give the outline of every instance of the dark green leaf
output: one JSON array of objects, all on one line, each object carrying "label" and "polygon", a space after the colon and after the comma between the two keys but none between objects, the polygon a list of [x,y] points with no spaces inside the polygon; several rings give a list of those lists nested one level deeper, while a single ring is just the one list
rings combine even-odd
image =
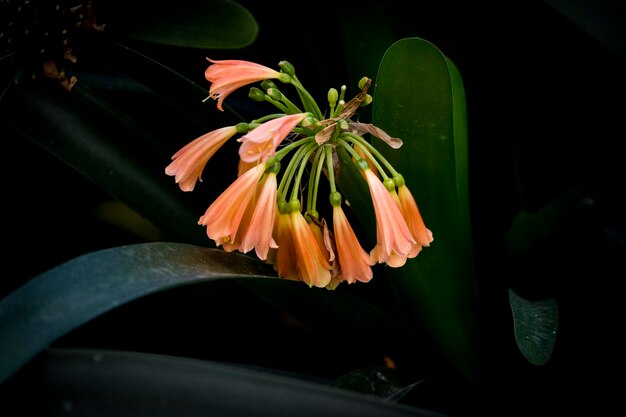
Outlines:
[{"label": "dark green leaf", "polygon": [[419,323],[424,323],[430,331],[436,343],[455,365],[471,380],[476,376],[477,331],[474,305],[476,292],[468,198],[467,143],[467,118],[463,83],[456,67],[432,44],[416,37],[398,41],[389,48],[381,63],[377,78],[373,106],[373,123],[392,136],[403,139],[404,145],[396,152],[377,139],[374,143],[404,177],[419,206],[426,224],[434,233],[434,242],[402,268],[386,270],[409,317]]},{"label": "dark green leaf", "polygon": [[273,277],[273,270],[260,261],[238,253],[228,253],[220,249],[204,248],[192,245],[172,243],[148,243],[113,248],[83,255],[33,278],[27,283],[0,301],[0,383],[58,338],[99,315],[131,300],[173,287],[209,280],[226,278]]},{"label": "dark green leaf", "polygon": [[513,317],[514,331],[517,344],[520,350],[526,359],[533,364],[540,365],[547,363],[551,356],[555,345],[557,334],[559,312],[557,303],[555,299],[551,298],[543,300],[531,301],[521,297],[512,289],[509,289],[509,299]]},{"label": "dark green leaf", "polygon": [[110,0],[98,3],[96,11],[98,23],[106,25],[106,31],[112,34],[136,40],[145,41],[175,46],[206,49],[233,49],[242,48],[252,43],[257,36],[258,28],[256,21],[249,11],[237,3],[225,0],[180,0],[174,8],[172,4],[142,0],[128,2],[117,0]]},{"label": "dark green leaf", "polygon": [[28,415],[45,416],[64,414],[79,416],[110,415],[118,417],[127,416],[148,416],[153,417],[181,415],[188,417],[213,415],[253,417],[257,416],[342,417],[443,417],[438,413],[416,407],[388,402],[373,397],[346,391],[290,376],[238,366],[187,358],[130,352],[91,350],[55,349],[46,352],[28,387],[22,390],[31,395],[39,386],[43,390],[37,401],[19,402],[27,395],[17,391],[23,396],[12,396],[3,401],[4,405],[14,405]]}]

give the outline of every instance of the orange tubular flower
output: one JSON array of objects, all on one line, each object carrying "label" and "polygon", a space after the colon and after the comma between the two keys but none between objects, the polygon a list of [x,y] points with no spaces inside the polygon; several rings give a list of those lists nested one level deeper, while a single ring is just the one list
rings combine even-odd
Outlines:
[{"label": "orange tubular flower", "polygon": [[211,98],[218,100],[217,108],[223,112],[222,103],[226,97],[236,90],[246,85],[256,82],[268,79],[276,79],[280,76],[279,72],[265,66],[251,62],[239,60],[212,60],[208,58],[206,59],[212,63],[205,72],[205,78],[212,83],[209,92]]},{"label": "orange tubular flower", "polygon": [[389,191],[370,169],[365,169],[364,174],[370,190],[375,211],[376,220],[377,242],[376,246],[371,252],[372,261],[380,263],[384,262],[393,267],[398,267],[404,265],[408,256],[411,254],[412,247],[416,243],[411,234],[399,206],[397,205]]},{"label": "orange tubular flower", "polygon": [[333,221],[335,238],[341,272],[341,276],[349,283],[353,283],[357,281],[368,282],[372,279],[373,275],[371,267],[375,263],[361,246],[341,206],[341,205],[333,206]]},{"label": "orange tubular flower", "polygon": [[242,143],[239,149],[239,155],[242,161],[249,163],[260,161],[264,161],[275,153],[276,149],[280,144],[303,119],[307,117],[307,113],[299,113],[270,120],[257,127],[237,140]]},{"label": "orange tubular flower", "polygon": [[225,142],[237,133],[236,126],[229,126],[212,131],[195,139],[182,148],[172,156],[172,161],[165,169],[165,173],[171,176],[175,176],[175,180],[183,191],[191,191],[195,188],[196,181],[202,181],[201,174],[208,161]]},{"label": "orange tubular flower", "polygon": [[265,165],[261,164],[251,169],[237,179],[211,204],[203,216],[200,217],[198,224],[203,225],[207,227],[207,235],[216,242],[218,246],[222,244],[234,242],[239,227],[249,202],[254,196],[257,185],[265,170]]},{"label": "orange tubular flower", "polygon": [[294,249],[299,278],[310,286],[325,287],[331,282],[331,275],[330,271],[332,267],[324,257],[320,248],[317,243],[314,235],[300,211],[294,210],[289,215]]},{"label": "orange tubular flower", "polygon": [[242,238],[240,251],[246,253],[254,247],[257,256],[262,260],[266,260],[268,255],[269,249],[278,247],[272,236],[276,207],[276,202],[277,184],[276,173],[270,172],[260,184],[261,190],[256,202],[254,210],[246,231]]},{"label": "orange tubular flower", "polygon": [[418,244],[424,247],[428,247],[433,240],[433,233],[426,227],[418,208],[417,204],[415,200],[407,186],[403,184],[398,189],[398,196],[402,212],[413,237]]},{"label": "orange tubular flower", "polygon": [[278,249],[270,251],[270,257],[279,276],[283,278],[294,280],[299,280],[298,269],[296,261],[296,252],[292,237],[291,224],[291,217],[289,213],[278,213],[276,217],[275,226],[275,233]]}]

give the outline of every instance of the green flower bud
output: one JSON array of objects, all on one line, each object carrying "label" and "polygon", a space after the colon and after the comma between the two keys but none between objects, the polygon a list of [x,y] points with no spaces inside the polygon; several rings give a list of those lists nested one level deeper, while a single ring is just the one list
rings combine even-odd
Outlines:
[{"label": "green flower bud", "polygon": [[363,89],[365,86],[368,80],[368,77],[364,77],[359,81],[358,85],[359,89]]},{"label": "green flower bud", "polygon": [[295,73],[295,69],[292,64],[287,61],[282,60],[284,61],[280,61],[278,65],[284,73],[288,74],[289,76],[293,76]]},{"label": "green flower bud", "polygon": [[366,106],[372,103],[373,99],[371,95],[367,94],[366,95],[364,99],[361,103],[360,106]]},{"label": "green flower bud", "polygon": [[338,91],[334,88],[332,88],[328,91],[327,98],[328,96],[328,101],[331,106],[334,106],[336,103],[338,99],[339,95]]},{"label": "green flower bud", "polygon": [[340,129],[344,131],[349,130],[349,125],[347,121],[343,119],[341,119],[338,121],[338,125]]},{"label": "green flower bud", "polygon": [[270,88],[268,89],[267,90],[267,95],[268,95],[273,99],[279,101],[283,100],[283,96],[281,92],[276,88]]},{"label": "green flower bud", "polygon": [[277,88],[276,84],[272,81],[270,80],[265,80],[261,82],[261,87],[266,91],[271,88]]},{"label": "green flower bud", "polygon": [[318,123],[318,120],[311,116],[307,116],[301,123],[302,128],[303,127],[307,127],[314,126]]},{"label": "green flower bud", "polygon": [[261,89],[254,87],[252,87],[249,92],[248,97],[258,102],[260,102],[264,101],[265,97],[265,95]]}]

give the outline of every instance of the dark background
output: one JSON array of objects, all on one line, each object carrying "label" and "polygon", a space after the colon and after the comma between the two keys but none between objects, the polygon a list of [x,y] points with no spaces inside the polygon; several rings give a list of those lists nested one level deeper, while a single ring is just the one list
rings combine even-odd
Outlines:
[{"label": "dark background", "polygon": [[[570,3],[531,0],[522,2],[412,2],[410,7],[403,2],[316,2],[296,11],[291,3],[238,2],[250,10],[261,28],[254,44],[240,50],[204,51],[130,42],[134,48],[168,65],[209,90],[203,77],[207,56],[214,59],[246,59],[272,67],[284,59],[294,64],[299,77],[316,97],[324,97],[328,88],[346,84],[353,86],[364,74],[375,80],[378,62],[392,42],[409,36],[429,40],[456,64],[465,83],[469,123],[469,181],[477,272],[483,303],[481,307],[486,339],[491,342],[486,363],[486,384],[480,394],[434,378],[431,398],[419,397],[416,403],[460,414],[475,407],[485,413],[513,415],[559,414],[583,406],[598,410],[611,409],[616,399],[611,375],[617,373],[622,361],[620,280],[625,277],[624,182],[623,124],[626,64],[624,37],[624,5],[618,1]],[[1,290],[4,295],[37,274],[81,254],[110,247],[153,240],[177,240],[166,231],[146,227],[146,233],[138,235],[98,215],[100,207],[117,199],[35,144],[3,132],[5,173],[0,211],[0,233],[5,244]],[[241,359],[242,347],[266,321],[250,320],[249,311],[256,308],[276,323],[277,337],[288,337],[296,346],[310,344],[318,335],[295,331],[285,336],[284,318],[245,295],[249,309],[215,304],[216,317],[204,324],[223,336],[222,345],[215,346],[198,336],[184,343],[189,334],[179,323],[194,312],[182,308],[177,301],[191,295],[180,293],[178,298],[151,298],[113,313],[63,341],[59,345],[110,345],[145,350],[157,344],[163,352],[230,360]],[[532,298],[557,297],[562,318],[552,361],[542,367],[528,364],[515,347],[506,291],[511,287]],[[568,193],[575,193],[572,216],[555,229],[535,231],[547,237],[523,262],[513,262],[507,257],[506,233],[519,212],[536,213]],[[179,116],[164,114],[157,104],[140,94],[116,98],[150,122],[170,154],[202,132],[171,121]],[[310,367],[298,368],[300,362],[285,359],[280,363],[263,363],[329,379],[339,369],[324,369],[315,360]],[[168,325],[136,334],[133,323],[144,323],[147,314]],[[202,211],[208,199],[205,195],[187,197]],[[266,360],[247,351],[243,359],[253,364]],[[245,94],[231,98],[245,112]],[[460,403],[443,405],[446,391]],[[366,355],[349,364],[369,363]],[[239,291],[222,283],[222,291]],[[340,346],[349,346],[349,339],[337,341]],[[158,310],[171,301],[166,314]],[[587,10],[577,16],[576,6]],[[164,153],[163,168],[170,156]],[[191,351],[180,350],[195,343]],[[229,315],[218,315],[229,307]]]}]

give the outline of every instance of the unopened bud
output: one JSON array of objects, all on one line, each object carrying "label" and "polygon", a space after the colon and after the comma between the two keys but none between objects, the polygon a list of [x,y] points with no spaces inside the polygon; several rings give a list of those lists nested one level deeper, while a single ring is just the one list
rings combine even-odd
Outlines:
[{"label": "unopened bud", "polygon": [[248,97],[256,101],[260,102],[264,101],[265,97],[265,95],[261,89],[254,87],[252,87],[249,92]]},{"label": "unopened bud", "polygon": [[301,123],[302,127],[308,127],[316,125],[318,122],[318,120],[311,116],[307,116]]},{"label": "unopened bud", "polygon": [[337,122],[339,127],[339,128],[344,131],[349,130],[349,124],[346,120],[342,119],[341,119]]},{"label": "unopened bud", "polygon": [[281,92],[276,88],[271,88],[267,89],[267,95],[268,95],[273,99],[278,101],[282,100],[283,96]]},{"label": "unopened bud", "polygon": [[332,88],[328,91],[327,98],[328,96],[328,101],[331,106],[334,106],[336,103],[338,99],[339,95],[338,91],[334,88]]},{"label": "unopened bud", "polygon": [[268,79],[269,80],[266,80],[262,81],[261,86],[264,89],[262,90],[267,90],[271,88],[277,88],[276,84],[272,81]]},{"label": "unopened bud", "polygon": [[292,64],[287,61],[282,60],[284,61],[280,61],[278,65],[284,73],[288,74],[289,76],[293,76],[295,73],[295,69]]},{"label": "unopened bud", "polygon": [[358,84],[359,89],[363,89],[365,86],[368,80],[368,77],[362,77]]},{"label": "unopened bud", "polygon": [[366,106],[372,103],[373,99],[371,95],[367,94],[363,100],[360,105],[361,106]]}]

